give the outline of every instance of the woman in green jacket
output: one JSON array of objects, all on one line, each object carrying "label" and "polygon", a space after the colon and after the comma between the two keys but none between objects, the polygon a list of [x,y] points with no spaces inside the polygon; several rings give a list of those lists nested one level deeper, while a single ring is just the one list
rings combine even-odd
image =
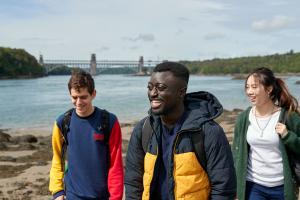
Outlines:
[{"label": "woman in green jacket", "polygon": [[[240,114],[236,122],[234,133],[234,139],[232,147],[236,171],[237,181],[237,196],[238,200],[263,200],[276,199],[295,200],[297,195],[297,190],[289,163],[288,156],[290,152],[300,155],[300,117],[297,99],[290,94],[283,80],[275,77],[272,71],[267,68],[257,68],[247,76],[245,83],[245,91],[252,105],[252,106]],[[288,118],[283,121],[284,115]]]}]

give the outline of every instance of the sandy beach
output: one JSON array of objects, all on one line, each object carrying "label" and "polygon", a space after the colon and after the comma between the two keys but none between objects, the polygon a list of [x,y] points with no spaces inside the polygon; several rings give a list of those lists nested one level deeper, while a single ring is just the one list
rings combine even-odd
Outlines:
[{"label": "sandy beach", "polygon": [[[0,130],[0,200],[47,200],[51,199],[51,195],[48,190],[49,174],[52,156],[51,139],[51,127],[47,128],[41,129],[12,129]],[[236,109],[232,111],[226,111],[216,120],[223,128],[230,143],[232,142],[234,124],[237,116],[241,111],[241,110]],[[123,143],[122,150],[125,159],[128,142],[135,123],[121,123]]]}]

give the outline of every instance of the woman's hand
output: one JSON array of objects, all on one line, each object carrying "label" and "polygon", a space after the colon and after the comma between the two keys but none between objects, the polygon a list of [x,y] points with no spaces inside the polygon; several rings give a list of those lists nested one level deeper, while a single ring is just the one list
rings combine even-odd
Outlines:
[{"label": "woman's hand", "polygon": [[275,127],[275,130],[280,137],[283,138],[287,135],[288,131],[285,124],[281,123],[278,122]]}]

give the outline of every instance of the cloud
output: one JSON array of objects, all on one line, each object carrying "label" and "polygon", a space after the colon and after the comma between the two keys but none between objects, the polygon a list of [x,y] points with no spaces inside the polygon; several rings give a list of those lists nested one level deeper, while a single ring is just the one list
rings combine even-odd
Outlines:
[{"label": "cloud", "polygon": [[[58,8],[57,4],[55,5],[56,7],[52,6],[48,3],[51,1],[45,0],[26,0],[24,1],[13,0],[9,1],[1,1],[0,12],[0,20],[5,20],[9,19],[11,21],[16,21],[14,20],[22,21],[26,21],[40,18],[40,17],[52,12]],[[52,2],[61,3],[56,0],[52,0],[51,2]],[[60,6],[64,8],[66,7],[62,6]]]},{"label": "cloud", "polygon": [[153,34],[139,34],[138,36],[133,38],[127,37],[123,37],[124,40],[127,40],[133,42],[143,41],[147,42],[151,42],[155,40],[155,38]]},{"label": "cloud", "polygon": [[[226,10],[228,9],[228,5],[223,2],[224,1],[216,2],[218,1],[202,0],[192,0],[202,6],[200,7],[208,11],[221,11]],[[196,6],[194,5],[192,4],[192,6]]]},{"label": "cloud", "polygon": [[217,32],[213,33],[209,33],[204,36],[204,39],[207,40],[212,40],[221,39],[225,37],[226,36],[222,33]]},{"label": "cloud", "polygon": [[20,38],[20,40],[18,41],[25,42],[52,42],[59,41],[59,40],[58,38],[54,38],[38,37],[27,37],[25,38]]},{"label": "cloud", "polygon": [[103,52],[111,50],[110,49],[110,48],[106,46],[103,46],[95,50],[98,52]]},{"label": "cloud", "polygon": [[130,50],[136,50],[140,48],[139,46],[134,46],[130,47]]},{"label": "cloud", "polygon": [[255,31],[262,32],[270,32],[275,31],[286,28],[287,27],[295,20],[291,17],[285,16],[276,16],[269,20],[262,19],[264,20],[262,20],[256,21],[252,23],[252,27]]},{"label": "cloud", "polygon": [[181,29],[178,29],[175,33],[175,35],[180,35],[184,33],[185,32]]},{"label": "cloud", "polygon": [[270,6],[281,6],[286,5],[289,3],[287,1],[283,1],[279,0],[280,1],[268,1],[267,4],[268,2]]},{"label": "cloud", "polygon": [[178,20],[182,21],[186,22],[184,21],[189,21],[189,19],[185,17],[179,17]]}]

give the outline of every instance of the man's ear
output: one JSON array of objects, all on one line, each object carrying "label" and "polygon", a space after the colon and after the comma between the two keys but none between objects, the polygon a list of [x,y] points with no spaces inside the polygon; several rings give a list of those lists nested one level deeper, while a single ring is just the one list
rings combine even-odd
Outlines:
[{"label": "man's ear", "polygon": [[92,94],[92,95],[93,100],[96,96],[96,90],[94,90]]},{"label": "man's ear", "polygon": [[183,98],[185,97],[187,89],[187,87],[184,87],[180,89],[179,92],[179,96]]}]

